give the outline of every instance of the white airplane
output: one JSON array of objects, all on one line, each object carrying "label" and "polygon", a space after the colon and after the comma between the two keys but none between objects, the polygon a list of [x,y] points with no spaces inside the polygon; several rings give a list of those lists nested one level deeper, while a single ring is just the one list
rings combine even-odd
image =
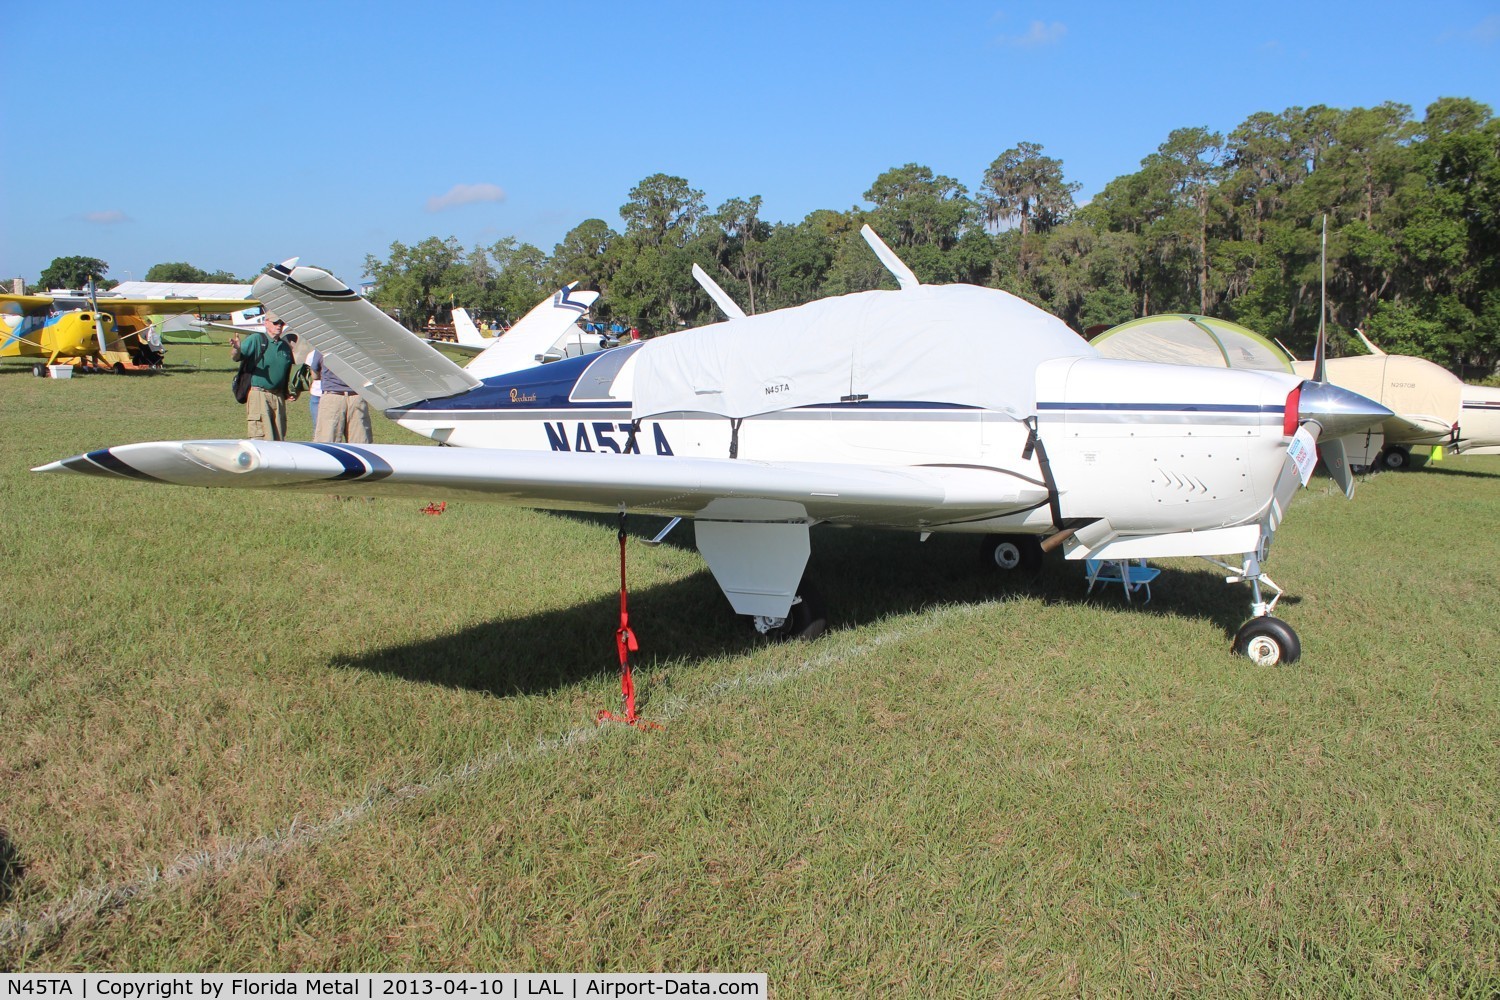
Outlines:
[{"label": "white airplane", "polygon": [[464,308],[453,309],[456,342],[441,342],[444,346],[477,356],[466,366],[472,374],[481,379],[529,368],[540,364],[604,350],[597,336],[587,335],[578,325],[599,296],[597,291],[576,291],[577,282],[573,282],[533,308],[500,337],[484,337]]},{"label": "white airplane", "polygon": [[[637,512],[695,519],[696,544],[733,609],[774,638],[817,634],[825,617],[804,578],[812,526],[826,524],[974,534],[999,569],[1034,566],[1044,549],[1062,547],[1069,559],[1123,560],[1201,555],[1252,586],[1252,617],[1236,636],[1234,648],[1262,665],[1295,661],[1301,644],[1291,626],[1271,616],[1282,591],[1261,569],[1290,498],[1311,472],[1320,435],[1328,441],[1324,457],[1347,494],[1354,486],[1336,439],[1389,417],[1388,409],[1324,381],[1271,372],[1200,369],[1104,359],[1058,319],[1002,291],[968,285],[926,286],[900,265],[900,290],[861,292],[699,328],[589,356],[483,379],[452,363],[324,271],[288,261],[256,282],[257,297],[324,353],[347,382],[398,424],[454,448],[219,440],[140,443],[107,448],[42,466],[37,471],[186,485],[421,497],[467,497],[512,505],[616,513]],[[984,332],[985,344],[957,362],[928,346],[953,329]],[[867,233],[882,259],[895,255]]]}]

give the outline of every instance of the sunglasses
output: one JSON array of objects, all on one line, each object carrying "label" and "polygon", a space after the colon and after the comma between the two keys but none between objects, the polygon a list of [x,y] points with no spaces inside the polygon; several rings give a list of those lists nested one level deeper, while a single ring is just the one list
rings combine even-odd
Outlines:
[{"label": "sunglasses", "polygon": [[271,324],[280,327],[286,326],[285,321],[276,320]]}]

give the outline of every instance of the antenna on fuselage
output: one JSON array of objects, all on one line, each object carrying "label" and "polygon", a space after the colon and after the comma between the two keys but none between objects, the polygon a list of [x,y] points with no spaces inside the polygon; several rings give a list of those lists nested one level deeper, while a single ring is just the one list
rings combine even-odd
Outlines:
[{"label": "antenna on fuselage", "polygon": [[1318,382],[1326,382],[1326,249],[1327,245],[1326,222],[1326,213],[1322,218],[1322,230],[1320,260],[1320,311],[1318,335],[1315,353],[1312,380]]},{"label": "antenna on fuselage", "polygon": [[908,290],[920,287],[921,283],[914,273],[880,238],[868,224],[862,226],[860,233],[882,263],[895,278],[901,290]]},{"label": "antenna on fuselage", "polygon": [[692,276],[729,319],[741,319],[746,317],[746,312],[695,262],[691,268]]}]

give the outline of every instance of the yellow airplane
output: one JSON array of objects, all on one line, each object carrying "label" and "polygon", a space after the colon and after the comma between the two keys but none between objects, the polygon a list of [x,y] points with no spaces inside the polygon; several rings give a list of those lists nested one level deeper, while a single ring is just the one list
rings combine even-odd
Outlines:
[{"label": "yellow airplane", "polygon": [[152,367],[160,365],[160,340],[155,335],[155,317],[188,313],[219,314],[247,308],[257,303],[243,299],[153,298],[116,298],[105,295],[26,295],[0,294],[0,358],[38,358],[33,372],[44,376],[49,365],[72,364],[85,370],[102,369],[124,372],[127,366]]}]

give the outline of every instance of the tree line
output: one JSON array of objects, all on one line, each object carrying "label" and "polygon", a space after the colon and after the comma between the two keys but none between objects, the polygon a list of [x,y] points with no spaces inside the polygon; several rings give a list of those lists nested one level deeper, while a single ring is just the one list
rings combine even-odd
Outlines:
[{"label": "tree line", "polygon": [[1321,226],[1327,216],[1327,301],[1333,353],[1359,353],[1347,332],[1357,326],[1389,352],[1422,355],[1466,377],[1484,377],[1500,363],[1500,122],[1488,106],[1466,98],[1443,98],[1416,120],[1409,106],[1392,103],[1344,110],[1319,106],[1252,115],[1227,135],[1201,127],[1174,129],[1136,171],[1113,180],[1085,206],[1075,202],[1080,187],[1039,144],[1023,141],[997,155],[973,188],[914,162],[884,171],[861,196],[868,207],[815,210],[797,224],[765,220],[760,196],[730,198],[710,212],[703,193],[679,177],[653,173],[633,187],[620,211],[621,229],[591,218],[575,226],[550,252],[511,237],[466,249],[453,237],[391,244],[385,256],[365,256],[376,303],[416,330],[460,305],[499,321],[513,321],[565,282],[602,292],[593,314],[656,335],[722,318],[690,276],[693,262],[703,266],[749,313],[764,312],[834,295],[896,285],[857,234],[869,223],[926,283],[965,282],[1005,289],[1053,313],[1081,332],[1154,313],[1189,312],[1230,318],[1309,355],[1319,326]]},{"label": "tree line", "polygon": [[[30,292],[43,292],[60,289],[83,290],[92,278],[99,290],[110,290],[121,282],[106,277],[110,265],[101,259],[85,256],[56,257],[43,271],[35,285],[28,286]],[[185,262],[166,262],[154,265],[148,270],[142,280],[154,282],[172,282],[238,284],[252,283],[254,278],[242,279],[224,270],[209,272]]]}]

